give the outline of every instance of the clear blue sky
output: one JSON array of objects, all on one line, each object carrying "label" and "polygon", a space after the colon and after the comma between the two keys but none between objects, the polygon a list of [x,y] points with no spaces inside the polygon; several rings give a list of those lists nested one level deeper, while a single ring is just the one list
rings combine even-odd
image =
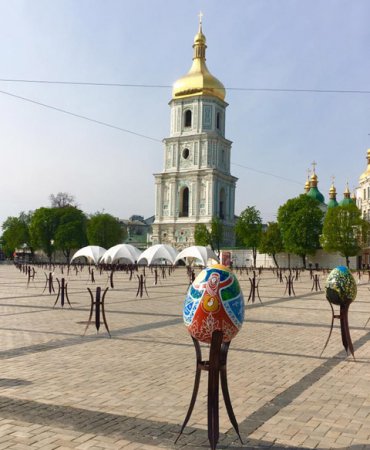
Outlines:
[{"label": "clear blue sky", "polygon": [[[207,38],[207,63],[210,70],[228,88],[346,90],[370,91],[370,2],[366,0],[247,0],[217,1],[134,0],[0,0],[0,79],[49,80],[156,85],[170,86],[191,67],[193,37],[197,30],[198,12],[203,11],[203,30]],[[101,87],[9,82],[0,80],[0,123],[1,189],[0,222],[11,215],[49,205],[49,195],[61,191],[73,194],[81,208],[88,213],[104,210],[123,219],[135,213],[150,217],[154,211],[154,173],[161,172],[163,164],[163,147],[161,142],[146,139],[70,116],[6,95],[4,91],[63,109],[161,140],[169,135],[169,106],[172,88]],[[339,200],[348,180],[351,191],[366,166],[366,151],[370,144],[370,94],[308,93],[229,90],[226,97],[228,103],[226,135],[232,142],[232,174],[239,178],[236,196],[236,214],[251,204],[259,208],[265,221],[274,219],[278,207],[288,199],[301,193],[311,161],[316,160],[320,189],[327,200],[331,175],[335,176]],[[268,172],[284,179],[262,174],[257,171]]]}]

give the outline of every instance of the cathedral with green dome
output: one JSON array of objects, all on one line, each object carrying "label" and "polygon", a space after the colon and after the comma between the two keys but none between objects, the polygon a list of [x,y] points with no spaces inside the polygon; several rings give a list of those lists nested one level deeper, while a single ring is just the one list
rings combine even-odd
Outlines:
[{"label": "cathedral with green dome", "polygon": [[[343,198],[339,203],[336,198],[337,194],[333,179],[329,191],[329,199],[326,205],[324,196],[318,188],[318,177],[315,170],[316,163],[313,163],[313,167],[311,176],[309,176],[305,184],[305,193],[310,197],[318,201],[321,209],[325,212],[330,208],[352,204],[356,204],[356,197],[354,192],[352,197],[347,182],[346,188],[343,195]],[[370,158],[370,151],[369,153],[369,160]]]}]

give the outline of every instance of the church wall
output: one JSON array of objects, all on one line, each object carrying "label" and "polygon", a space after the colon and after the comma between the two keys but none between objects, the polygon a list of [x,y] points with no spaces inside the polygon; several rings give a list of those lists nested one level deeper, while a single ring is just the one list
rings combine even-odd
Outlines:
[{"label": "church wall", "polygon": [[[314,256],[308,256],[306,259],[307,268],[311,262],[313,267],[317,263],[320,268],[333,268],[340,265],[346,265],[345,258],[341,256],[337,253],[333,254],[329,254],[319,249]],[[253,259],[252,250],[245,249],[231,250],[233,265],[236,266],[244,266],[251,267],[253,264]],[[278,263],[280,267],[302,267],[302,258],[295,255],[289,255],[285,253],[279,253],[276,257]],[[257,253],[256,265],[258,267],[262,266],[266,268],[275,267],[275,264],[272,257],[266,254]],[[357,257],[350,257],[350,266],[353,270],[357,268]]]}]

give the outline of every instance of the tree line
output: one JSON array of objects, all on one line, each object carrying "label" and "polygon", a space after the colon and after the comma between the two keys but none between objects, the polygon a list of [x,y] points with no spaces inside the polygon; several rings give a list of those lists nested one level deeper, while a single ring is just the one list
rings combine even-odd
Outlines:
[{"label": "tree line", "polygon": [[[349,258],[360,254],[363,249],[369,245],[369,223],[361,217],[361,212],[355,204],[351,204],[329,208],[325,214],[318,201],[303,193],[298,197],[289,200],[277,210],[277,222],[268,222],[267,227],[263,227],[261,215],[256,206],[250,206],[243,210],[236,222],[235,228],[236,238],[236,247],[252,249],[254,268],[256,264],[257,252],[269,254],[278,267],[276,255],[282,252],[297,255],[302,258],[302,264],[305,268],[307,256],[313,256],[320,248],[329,253],[338,253],[346,259],[347,266],[349,266]],[[219,249],[222,238],[222,224],[218,219],[214,219],[210,231],[204,224],[196,226],[195,238],[197,245],[210,245],[214,250]]]},{"label": "tree line", "polygon": [[41,207],[28,213],[22,212],[16,217],[8,217],[2,225],[3,232],[0,241],[2,250],[6,257],[11,258],[16,249],[27,248],[33,253],[37,250],[42,250],[50,261],[55,250],[62,252],[68,262],[70,259],[71,251],[87,245],[96,245],[107,248],[122,242],[126,236],[126,231],[122,226],[119,219],[107,213],[99,212],[89,215],[85,214],[75,203],[73,197],[65,192],[50,196],[51,207]]},{"label": "tree line", "polygon": [[[345,258],[348,266],[350,257],[360,254],[363,248],[368,246],[369,230],[369,223],[361,218],[361,213],[355,204],[346,205],[329,208],[325,215],[318,201],[303,194],[298,197],[289,200],[277,210],[277,222],[269,222],[264,229],[262,222],[261,215],[254,205],[244,209],[236,221],[235,230],[237,247],[252,249],[253,265],[256,266],[257,252],[269,254],[278,267],[276,255],[283,252],[300,256],[305,268],[307,256],[313,255],[320,248],[328,252],[337,252]],[[41,207],[28,213],[22,212],[16,217],[8,217],[2,226],[3,231],[0,242],[5,257],[11,258],[15,250],[27,247],[32,253],[37,250],[42,250],[50,261],[54,251],[61,251],[68,262],[72,250],[88,245],[97,245],[107,248],[122,242],[126,237],[126,231],[118,219],[109,214],[100,212],[88,216],[75,204],[73,196],[65,193],[50,196],[51,207]],[[224,232],[222,221],[218,218],[213,218],[210,229],[203,224],[195,225],[195,241],[197,245],[209,245],[219,253]]]}]

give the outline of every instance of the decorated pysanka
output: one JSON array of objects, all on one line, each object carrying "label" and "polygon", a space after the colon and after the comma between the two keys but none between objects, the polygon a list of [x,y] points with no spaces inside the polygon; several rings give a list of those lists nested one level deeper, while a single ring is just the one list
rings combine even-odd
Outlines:
[{"label": "decorated pysanka", "polygon": [[326,297],[330,303],[338,305],[344,305],[349,304],[356,298],[357,292],[357,288],[355,280],[348,268],[344,266],[338,266],[331,271],[326,281],[325,287]]},{"label": "decorated pysanka", "polygon": [[183,315],[184,322],[191,336],[202,342],[211,343],[212,333],[217,330],[223,332],[223,341],[228,342],[232,340],[238,332],[242,326],[244,318],[244,300],[243,295],[236,277],[227,267],[217,264],[203,270],[197,277],[189,288],[184,304]]}]

